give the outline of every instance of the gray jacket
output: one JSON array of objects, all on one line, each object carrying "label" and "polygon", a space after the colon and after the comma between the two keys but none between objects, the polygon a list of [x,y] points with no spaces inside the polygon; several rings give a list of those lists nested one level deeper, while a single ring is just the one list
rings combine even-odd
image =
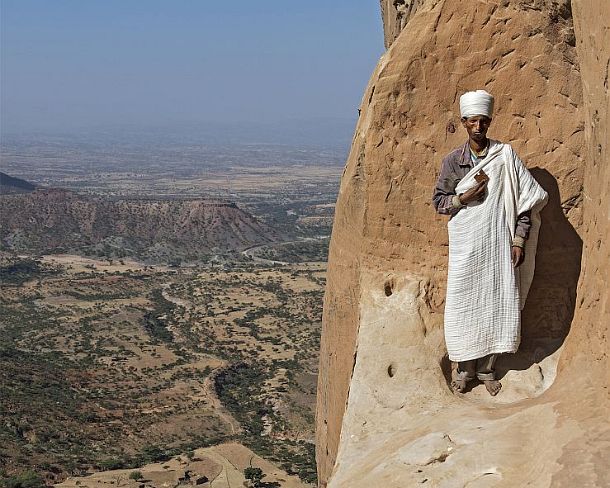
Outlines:
[{"label": "gray jacket", "polygon": [[[461,207],[457,205],[454,198],[456,195],[455,189],[460,180],[474,167],[471,157],[468,142],[459,147],[446,156],[443,160],[440,173],[434,190],[433,203],[438,213],[453,216],[459,212]],[[518,216],[516,225],[515,234],[519,239],[515,239],[515,244],[520,243],[528,238],[531,225],[531,212],[527,211]]]}]

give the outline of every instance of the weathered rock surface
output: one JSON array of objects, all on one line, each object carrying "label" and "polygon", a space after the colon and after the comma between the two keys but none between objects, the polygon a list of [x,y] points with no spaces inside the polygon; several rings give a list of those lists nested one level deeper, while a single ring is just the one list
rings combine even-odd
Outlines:
[{"label": "weathered rock surface", "polygon": [[[456,486],[606,486],[610,442],[604,429],[607,410],[607,365],[608,287],[602,282],[608,270],[609,182],[607,149],[608,105],[607,79],[609,6],[589,1],[575,2],[576,37],[574,31],[569,1],[478,1],[424,0],[414,4],[406,25],[398,34],[390,3],[382,1],[388,51],[382,56],[362,100],[360,117],[341,185],[331,243],[325,301],[318,390],[317,455],[320,486],[351,487]],[[454,395],[449,388],[450,365],[446,358],[442,327],[447,259],[446,219],[435,214],[430,198],[442,156],[467,139],[459,121],[458,97],[463,91],[485,88],[496,96],[496,112],[489,136],[510,142],[551,197],[543,213],[536,274],[522,321],[522,343],[519,353],[501,358],[498,368],[503,384],[502,393],[492,399],[478,386],[466,395]],[[585,242],[583,273],[580,268],[583,238]]]}]

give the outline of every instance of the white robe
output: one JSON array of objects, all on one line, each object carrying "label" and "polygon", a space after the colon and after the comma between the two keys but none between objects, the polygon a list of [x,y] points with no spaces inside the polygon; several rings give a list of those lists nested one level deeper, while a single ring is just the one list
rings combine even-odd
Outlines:
[{"label": "white robe", "polygon": [[[488,154],[457,185],[455,193],[459,194],[476,185],[475,174],[483,169],[490,179],[487,185],[486,196],[482,202],[474,202],[459,211],[448,223],[449,239],[449,260],[446,303],[445,308],[445,338],[450,361],[464,361],[479,358],[493,353],[516,352],[520,342],[520,312],[524,305],[533,277],[538,232],[540,225],[539,213],[546,203],[548,195],[536,181],[509,145],[491,140]],[[532,225],[526,246],[524,263],[516,270],[511,264],[511,249],[518,215],[528,210],[532,210]]]}]

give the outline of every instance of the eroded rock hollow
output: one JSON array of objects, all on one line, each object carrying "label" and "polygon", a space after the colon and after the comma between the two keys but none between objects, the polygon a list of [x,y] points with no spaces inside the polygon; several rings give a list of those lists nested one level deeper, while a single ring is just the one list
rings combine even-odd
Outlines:
[{"label": "eroded rock hollow", "polygon": [[[606,332],[610,318],[606,278],[610,261],[609,247],[608,78],[610,6],[607,2],[551,0],[457,2],[453,0],[381,1],[387,50],[378,63],[361,102],[361,113],[341,183],[331,243],[324,309],[317,411],[317,456],[320,487],[363,487],[446,486],[607,486],[609,445],[606,425],[608,372]],[[496,111],[489,137],[511,143],[551,198],[543,212],[535,278],[522,319],[522,342],[518,354],[502,356],[497,368],[504,385],[501,394],[492,399],[476,387],[463,397],[452,393],[447,385],[451,367],[446,355],[442,329],[448,244],[445,218],[435,214],[430,198],[442,157],[467,139],[459,120],[458,98],[464,91],[484,88],[496,97]]]}]

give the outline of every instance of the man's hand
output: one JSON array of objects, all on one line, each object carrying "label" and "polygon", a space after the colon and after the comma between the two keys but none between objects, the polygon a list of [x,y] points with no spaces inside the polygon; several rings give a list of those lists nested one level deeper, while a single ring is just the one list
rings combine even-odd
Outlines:
[{"label": "man's hand", "polygon": [[513,267],[518,267],[522,264],[525,257],[525,253],[523,248],[517,246],[513,246],[511,254]]},{"label": "man's hand", "polygon": [[485,191],[488,180],[484,180],[479,183],[475,186],[469,189],[465,192],[463,194],[459,195],[459,199],[462,204],[465,205],[471,202],[483,200],[485,193]]}]

